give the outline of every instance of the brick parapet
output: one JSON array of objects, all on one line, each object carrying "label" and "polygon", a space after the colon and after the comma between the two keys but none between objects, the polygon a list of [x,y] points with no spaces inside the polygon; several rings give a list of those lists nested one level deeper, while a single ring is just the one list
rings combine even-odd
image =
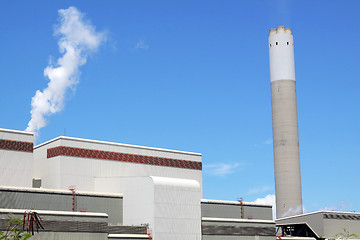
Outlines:
[{"label": "brick parapet", "polygon": [[116,152],[79,148],[63,146],[56,147],[47,149],[47,158],[50,158],[58,156],[69,156],[87,158],[98,159],[111,160],[134,163],[164,166],[182,168],[189,169],[202,170],[202,164],[201,162],[168,158],[149,156],[132,154]]},{"label": "brick parapet", "polygon": [[12,140],[4,139],[0,139],[0,149],[10,150],[19,151],[29,152],[33,152],[33,143],[31,142],[16,141]]}]

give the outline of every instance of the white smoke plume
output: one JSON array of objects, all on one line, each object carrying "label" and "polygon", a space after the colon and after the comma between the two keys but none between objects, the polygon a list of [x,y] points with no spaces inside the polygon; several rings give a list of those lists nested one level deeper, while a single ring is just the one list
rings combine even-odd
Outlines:
[{"label": "white smoke plume", "polygon": [[283,218],[289,216],[290,214],[292,215],[296,215],[301,214],[303,209],[302,205],[300,205],[294,208],[290,208],[280,217]]},{"label": "white smoke plume", "polygon": [[39,133],[39,130],[47,125],[46,117],[58,112],[64,108],[64,102],[66,93],[68,89],[73,89],[79,81],[79,67],[85,64],[89,53],[96,51],[100,45],[105,39],[105,34],[100,32],[96,32],[94,26],[84,19],[84,14],[80,12],[74,7],[70,7],[67,9],[61,9],[58,11],[59,15],[59,24],[55,27],[54,35],[60,37],[58,42],[59,50],[62,55],[57,61],[56,65],[50,64],[44,69],[44,74],[49,80],[48,86],[43,91],[37,90],[35,95],[32,99],[31,104],[31,119],[28,124],[26,131],[34,132],[37,137]]},{"label": "white smoke plume", "polygon": [[[268,204],[272,205],[272,212],[274,221],[276,218],[277,220],[276,211],[276,196],[273,194],[269,194],[263,198],[257,198],[254,202],[254,203],[263,204]],[[282,218],[286,217],[291,214],[292,215],[296,215],[301,213],[301,211],[302,209],[305,214],[306,210],[305,207],[300,205],[295,208],[291,208],[281,216],[278,218]]]},{"label": "white smoke plume", "polygon": [[268,194],[266,197],[262,198],[257,198],[254,202],[254,203],[263,204],[268,204],[272,205],[272,213],[274,221],[276,218],[276,198],[274,194]]}]

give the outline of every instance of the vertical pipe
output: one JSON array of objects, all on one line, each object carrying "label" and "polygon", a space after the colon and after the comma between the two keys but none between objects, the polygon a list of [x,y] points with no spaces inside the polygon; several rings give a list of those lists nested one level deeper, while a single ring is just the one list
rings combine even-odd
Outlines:
[{"label": "vertical pipe", "polygon": [[302,213],[302,201],[301,184],[300,167],[299,146],[298,129],[295,74],[293,37],[290,30],[284,27],[279,27],[276,29],[271,29],[269,37],[269,52],[272,110],[273,136],[274,164],[275,174],[276,208],[276,218],[280,218],[300,214]]}]

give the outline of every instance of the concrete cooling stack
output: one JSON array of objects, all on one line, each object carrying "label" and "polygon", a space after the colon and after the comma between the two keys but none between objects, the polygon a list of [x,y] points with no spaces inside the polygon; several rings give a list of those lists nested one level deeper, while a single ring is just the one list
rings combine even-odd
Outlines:
[{"label": "concrete cooling stack", "polygon": [[274,164],[275,172],[276,208],[276,214],[277,218],[295,215],[302,214],[302,200],[301,185],[298,129],[295,74],[294,57],[294,46],[293,37],[290,29],[283,27],[279,27],[276,29],[271,29],[269,37],[269,52],[271,89],[272,111],[273,133]]}]

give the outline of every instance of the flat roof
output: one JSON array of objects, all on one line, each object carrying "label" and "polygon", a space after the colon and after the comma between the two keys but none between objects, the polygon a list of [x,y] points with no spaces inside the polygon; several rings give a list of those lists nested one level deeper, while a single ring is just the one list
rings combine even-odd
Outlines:
[{"label": "flat roof", "polygon": [[323,213],[324,214],[360,214],[359,212],[350,212],[336,211],[324,210],[320,210],[318,211],[307,213],[300,214],[287,217],[276,219],[277,220],[283,220],[295,218],[299,217],[312,215],[317,214]]},{"label": "flat roof", "polygon": [[185,154],[189,155],[202,156],[202,154],[200,153],[190,152],[175,150],[159,148],[142,146],[138,145],[125,144],[121,143],[112,142],[95,140],[79,138],[63,136],[60,136],[40,144],[34,147],[34,149],[41,147],[48,144],[62,139],[66,140],[91,143],[99,144],[103,144],[117,146],[132,148],[148,150],[160,151],[164,152],[175,153]]},{"label": "flat roof", "polygon": [[18,134],[33,135],[34,135],[34,133],[26,131],[15,130],[9,129],[0,128],[0,131],[5,132]]},{"label": "flat roof", "polygon": [[[228,205],[240,205],[242,204],[238,201],[219,200],[206,199],[201,199],[201,203],[219,204]],[[242,202],[243,205],[247,206],[251,206],[268,207],[272,207],[272,205],[270,204],[262,204],[251,202]]]}]

